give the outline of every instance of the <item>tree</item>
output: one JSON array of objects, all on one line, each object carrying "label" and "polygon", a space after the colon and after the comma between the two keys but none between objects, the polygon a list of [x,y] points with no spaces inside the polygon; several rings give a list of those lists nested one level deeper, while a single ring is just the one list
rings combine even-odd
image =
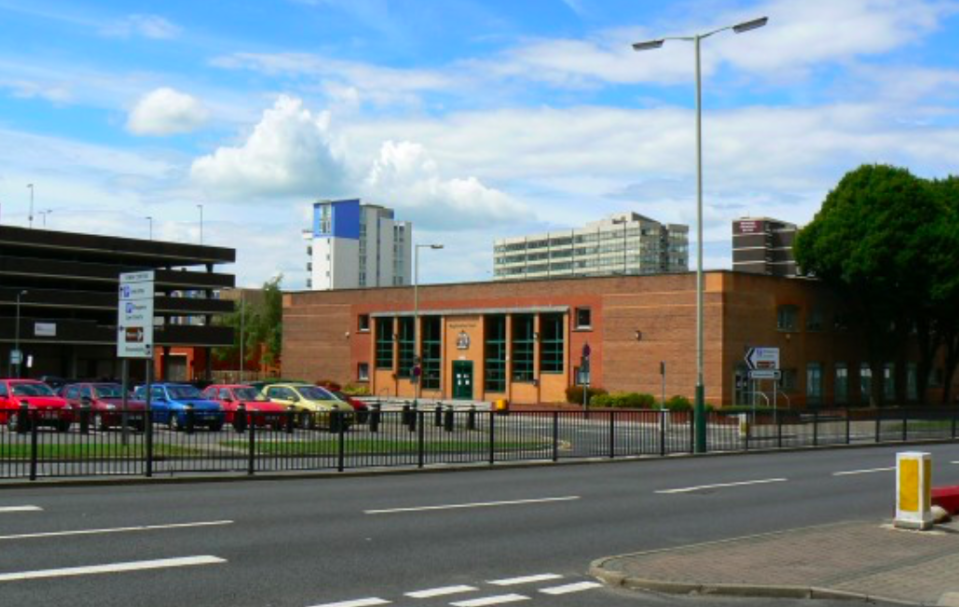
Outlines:
[{"label": "tree", "polygon": [[244,360],[241,364],[254,360],[258,355],[263,363],[273,365],[279,361],[282,349],[282,294],[281,289],[282,275],[263,283],[263,298],[255,303],[242,298],[237,302],[234,312],[221,316],[217,321],[219,325],[231,327],[234,332],[234,342],[231,346],[214,349],[214,356],[220,361],[238,361],[240,357],[240,341],[243,340]]},{"label": "tree", "polygon": [[926,381],[939,346],[944,347],[944,388],[942,398],[943,404],[947,404],[951,396],[952,381],[959,366],[959,177],[951,176],[945,179],[929,182],[932,192],[944,209],[942,221],[938,223],[940,232],[936,241],[930,244],[929,255],[934,258],[934,263],[937,273],[934,280],[934,288],[930,294],[929,305],[931,309],[928,341],[934,349],[926,370]]},{"label": "tree", "polygon": [[830,192],[813,221],[798,234],[795,246],[797,262],[803,269],[833,286],[850,306],[867,346],[872,378],[872,404],[884,402],[884,363],[896,360],[897,398],[905,402],[905,355],[910,333],[918,325],[921,312],[930,314],[928,300],[945,273],[933,266],[940,261],[928,251],[944,246],[946,206],[929,183],[914,176],[906,169],[882,165],[864,165],[845,175],[834,190]]}]

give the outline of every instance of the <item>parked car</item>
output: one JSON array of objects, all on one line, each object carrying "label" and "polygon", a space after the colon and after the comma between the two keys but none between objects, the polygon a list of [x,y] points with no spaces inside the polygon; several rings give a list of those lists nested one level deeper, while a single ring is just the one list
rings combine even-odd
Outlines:
[{"label": "parked car", "polygon": [[[79,412],[82,407],[90,407],[91,423],[93,427],[103,431],[108,430],[112,427],[122,427],[123,417],[123,388],[121,384],[105,382],[83,382],[68,384],[61,389],[61,394],[73,410],[75,418],[79,420]],[[127,424],[139,431],[143,431],[145,427],[145,401],[128,398],[126,406],[127,418]]]},{"label": "parked car", "polygon": [[[168,424],[171,430],[182,430],[186,428],[188,406],[192,406],[194,413],[194,426],[206,427],[212,431],[220,431],[224,424],[224,413],[216,402],[206,399],[197,388],[189,384],[169,383],[151,384],[151,406],[153,422]],[[138,386],[135,392],[136,400],[145,400],[146,394],[145,386]]]},{"label": "parked car", "polygon": [[283,425],[284,415],[287,410],[284,406],[269,400],[260,392],[250,385],[238,384],[213,384],[206,388],[202,394],[206,399],[217,402],[223,410],[226,424],[231,424],[239,430],[239,420],[235,414],[241,403],[247,411],[255,414],[250,418],[256,426],[271,426],[278,430]]},{"label": "parked car", "polygon": [[264,392],[267,386],[279,384],[298,384],[309,383],[302,380],[294,379],[273,378],[264,380],[247,383],[262,393]]},{"label": "parked car", "polygon": [[313,429],[319,427],[330,428],[330,412],[335,411],[341,412],[345,430],[349,428],[354,420],[354,412],[352,406],[345,402],[338,399],[330,392],[320,387],[305,383],[268,384],[264,390],[264,395],[273,402],[286,406],[293,406],[298,412],[298,423],[301,428]]},{"label": "parked car", "polygon": [[5,423],[11,432],[19,430],[20,418],[18,412],[22,404],[26,404],[31,413],[28,424],[34,422],[39,426],[55,427],[58,432],[67,432],[73,420],[73,413],[66,400],[59,396],[46,384],[38,380],[24,379],[0,379],[0,423]]},{"label": "parked car", "polygon": [[58,376],[49,375],[45,375],[38,378],[41,382],[46,384],[50,387],[57,393],[67,382],[67,380],[63,378]]},{"label": "parked car", "polygon": [[342,401],[347,403],[354,408],[356,423],[361,424],[367,423],[370,413],[368,405],[364,402],[339,390],[336,391],[330,390],[333,395]]}]

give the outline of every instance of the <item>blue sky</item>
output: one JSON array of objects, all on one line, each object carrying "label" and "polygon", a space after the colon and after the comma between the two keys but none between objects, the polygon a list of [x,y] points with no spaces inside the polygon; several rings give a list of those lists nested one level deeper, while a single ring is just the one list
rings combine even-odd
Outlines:
[{"label": "blue sky", "polygon": [[35,184],[36,204],[51,228],[146,237],[150,215],[157,238],[197,241],[199,204],[204,206],[206,242],[237,247],[239,281],[252,286],[281,271],[289,288],[303,287],[306,258],[299,231],[307,226],[311,200],[351,195],[395,207],[400,218],[414,220],[417,240],[445,242],[445,254],[424,259],[423,276],[428,282],[490,278],[493,238],[572,227],[614,212],[633,210],[669,222],[694,222],[693,61],[691,46],[678,41],[653,52],[633,53],[630,41],[702,31],[768,15],[768,27],[741,35],[725,32],[703,42],[707,268],[730,267],[730,221],[737,216],[765,214],[801,223],[809,220],[842,173],[863,163],[890,161],[929,177],[959,172],[959,4],[949,0],[776,0],[754,1],[555,0],[503,1],[455,0],[277,0],[270,2],[0,2],[0,222],[26,225],[30,182]]}]

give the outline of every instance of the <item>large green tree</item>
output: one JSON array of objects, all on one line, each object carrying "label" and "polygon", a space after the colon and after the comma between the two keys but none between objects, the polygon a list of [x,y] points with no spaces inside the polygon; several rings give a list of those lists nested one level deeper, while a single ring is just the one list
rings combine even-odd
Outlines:
[{"label": "large green tree", "polygon": [[252,301],[242,298],[236,303],[234,312],[221,316],[217,323],[234,329],[234,342],[231,346],[214,349],[214,355],[220,360],[239,360],[241,348],[240,343],[242,338],[245,363],[260,356],[263,363],[273,365],[279,361],[282,349],[282,293],[281,288],[282,276],[278,276],[264,283],[262,290],[262,297]]},{"label": "large green tree", "polygon": [[795,247],[797,261],[803,270],[832,285],[852,309],[854,322],[866,341],[872,377],[872,404],[884,402],[884,363],[895,360],[897,400],[905,403],[906,377],[906,350],[911,332],[919,326],[919,319],[925,314],[931,327],[933,315],[929,299],[947,273],[936,265],[943,262],[929,252],[948,248],[948,230],[944,222],[949,213],[942,197],[931,184],[914,176],[906,169],[882,165],[865,165],[846,174],[829,194],[812,222],[799,232]]},{"label": "large green tree", "polygon": [[943,348],[944,374],[944,388],[942,402],[948,403],[951,396],[952,381],[959,364],[959,177],[951,176],[945,179],[930,181],[930,188],[944,209],[944,214],[939,224],[940,233],[927,250],[932,259],[936,274],[933,279],[934,287],[929,295],[928,308],[928,333],[923,336],[923,327],[919,328],[920,339],[928,344],[927,349],[931,352],[925,372],[928,374],[939,348]]}]

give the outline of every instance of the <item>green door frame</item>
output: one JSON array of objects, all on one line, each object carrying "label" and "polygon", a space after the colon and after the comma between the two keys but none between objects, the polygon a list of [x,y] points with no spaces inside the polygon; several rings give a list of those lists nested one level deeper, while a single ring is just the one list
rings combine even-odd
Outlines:
[{"label": "green door frame", "polygon": [[453,381],[452,392],[453,399],[458,400],[473,400],[473,361],[463,361],[457,360],[452,362],[452,377]]}]

